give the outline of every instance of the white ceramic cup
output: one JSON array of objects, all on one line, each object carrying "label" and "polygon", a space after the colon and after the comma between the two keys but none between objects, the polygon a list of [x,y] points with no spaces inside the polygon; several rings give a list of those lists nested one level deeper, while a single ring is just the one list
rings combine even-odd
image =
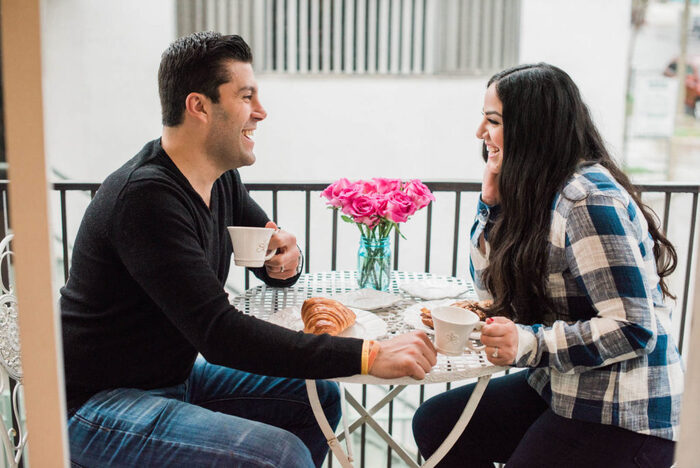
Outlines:
[{"label": "white ceramic cup", "polygon": [[247,267],[262,267],[264,263],[275,255],[277,251],[276,249],[268,254],[267,253],[269,242],[275,229],[271,228],[234,226],[227,227],[233,245],[234,259],[235,265]]},{"label": "white ceramic cup", "polygon": [[473,312],[460,307],[452,306],[439,306],[432,309],[431,314],[433,319],[435,335],[435,345],[438,352],[447,355],[457,356],[463,354],[466,346],[475,351],[480,351],[486,348],[484,345],[478,346],[469,341],[470,334],[474,331],[480,330],[484,323],[480,321],[478,315]]}]

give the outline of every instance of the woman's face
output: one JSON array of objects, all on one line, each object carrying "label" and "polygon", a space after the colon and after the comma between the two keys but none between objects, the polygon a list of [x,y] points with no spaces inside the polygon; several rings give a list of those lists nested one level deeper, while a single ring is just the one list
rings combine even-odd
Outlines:
[{"label": "woman's face", "polygon": [[476,137],[483,140],[487,150],[487,165],[490,165],[496,174],[500,171],[503,155],[503,129],[502,104],[497,95],[496,88],[496,83],[492,83],[487,89],[484,100],[484,105],[482,113],[483,117],[476,133]]}]

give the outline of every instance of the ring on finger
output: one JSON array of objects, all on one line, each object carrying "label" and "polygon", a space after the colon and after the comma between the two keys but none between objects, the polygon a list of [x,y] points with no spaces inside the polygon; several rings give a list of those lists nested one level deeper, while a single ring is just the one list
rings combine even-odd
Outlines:
[{"label": "ring on finger", "polygon": [[498,346],[496,346],[494,352],[490,355],[494,358],[498,358],[499,356],[499,350]]}]

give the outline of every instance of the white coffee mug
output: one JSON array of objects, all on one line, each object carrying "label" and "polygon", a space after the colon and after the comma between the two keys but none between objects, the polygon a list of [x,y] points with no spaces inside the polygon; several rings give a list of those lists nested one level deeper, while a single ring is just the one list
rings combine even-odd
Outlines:
[{"label": "white coffee mug", "polygon": [[480,330],[484,323],[480,321],[478,315],[473,312],[460,307],[452,306],[439,306],[430,311],[433,319],[435,334],[435,345],[438,352],[447,355],[457,356],[463,354],[466,346],[475,351],[480,351],[486,348],[484,345],[478,346],[472,343],[469,339],[471,332]]},{"label": "white coffee mug", "polygon": [[235,265],[247,267],[262,267],[264,263],[276,254],[277,249],[267,254],[268,246],[272,235],[276,230],[272,228],[233,226],[227,227],[233,245],[234,259]]}]

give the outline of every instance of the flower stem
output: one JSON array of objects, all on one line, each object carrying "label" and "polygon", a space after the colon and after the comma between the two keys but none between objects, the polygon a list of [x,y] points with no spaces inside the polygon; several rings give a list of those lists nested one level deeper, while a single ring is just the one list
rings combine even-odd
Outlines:
[{"label": "flower stem", "polygon": [[378,239],[377,232],[371,232],[371,236],[363,236],[358,260],[358,270],[360,287],[370,287],[380,290],[386,289],[388,285],[387,281],[390,273],[391,253],[388,235]]}]

